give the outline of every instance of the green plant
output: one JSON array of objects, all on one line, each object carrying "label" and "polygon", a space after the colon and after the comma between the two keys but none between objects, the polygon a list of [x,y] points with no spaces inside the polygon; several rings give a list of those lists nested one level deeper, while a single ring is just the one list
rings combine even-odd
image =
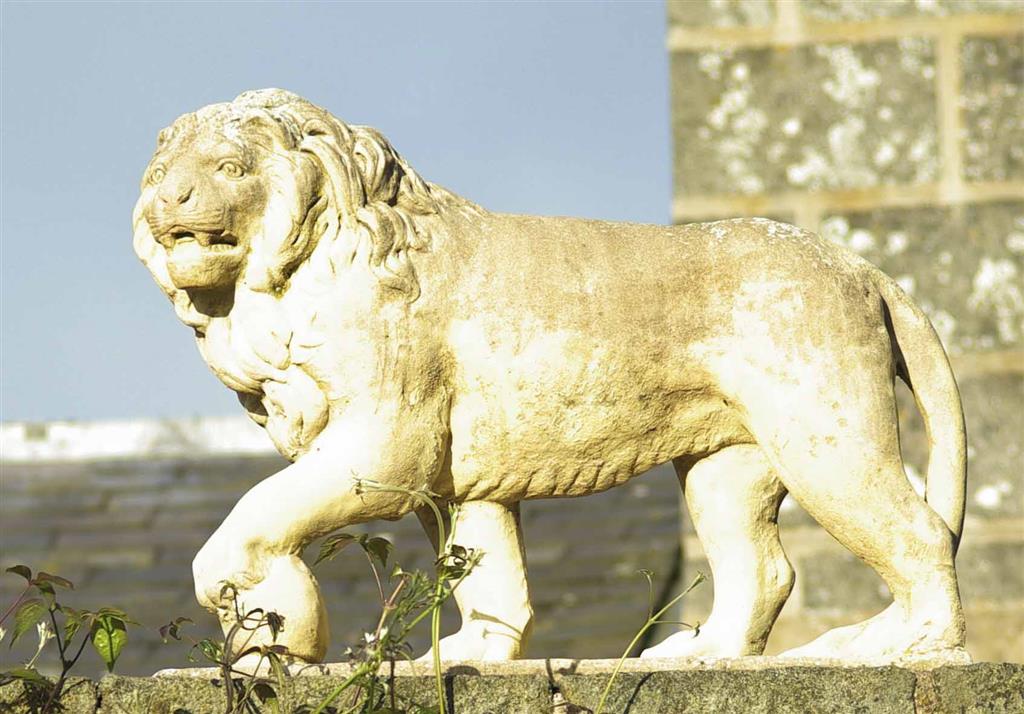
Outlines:
[{"label": "green plant", "polygon": [[[138,625],[119,609],[107,607],[96,611],[80,610],[60,603],[57,598],[58,589],[71,590],[75,587],[68,579],[44,572],[33,574],[31,569],[23,565],[8,567],[6,571],[18,575],[26,581],[25,588],[0,617],[0,640],[5,635],[2,625],[13,615],[14,619],[10,648],[27,632],[35,627],[39,640],[35,654],[22,666],[0,672],[0,686],[18,680],[24,684],[29,705],[34,712],[47,713],[57,709],[71,671],[78,662],[89,642],[111,672],[127,641],[127,626]],[[54,640],[59,657],[60,673],[54,681],[42,676],[37,667],[36,662],[50,640]]]},{"label": "green plant", "polygon": [[[280,712],[279,691],[285,680],[287,648],[276,644],[277,635],[284,628],[284,618],[275,612],[267,612],[258,608],[242,612],[237,595],[237,589],[232,583],[224,583],[221,589],[221,599],[231,599],[234,621],[220,641],[209,638],[197,640],[185,635],[192,644],[188,660],[196,662],[196,652],[220,670],[221,676],[216,682],[225,691],[225,714],[240,714],[259,711],[257,701],[268,706],[275,712]],[[164,642],[183,639],[181,626],[193,622],[189,618],[179,617],[158,629]],[[255,635],[262,628],[269,628],[273,644],[249,645]],[[245,671],[236,668],[241,659],[256,656],[255,663],[249,662]],[[267,668],[273,675],[273,679],[260,676]]]},{"label": "green plant", "polygon": [[651,627],[658,624],[676,624],[693,630],[696,636],[699,632],[700,624],[690,625],[684,622],[661,620],[662,616],[691,591],[705,580],[705,575],[699,572],[691,583],[680,593],[673,598],[655,613],[654,602],[652,571],[644,570],[637,571],[645,577],[648,583],[648,602],[647,617],[645,622],[621,655],[610,677],[603,690],[593,714],[603,714],[604,706],[613,684],[621,669],[625,660]]},{"label": "green plant", "polygon": [[[373,629],[345,652],[353,667],[351,673],[318,704],[291,707],[281,698],[288,671],[287,649],[279,645],[248,647],[248,643],[259,628],[270,627],[273,641],[285,623],[279,615],[258,610],[241,612],[235,587],[225,582],[221,595],[231,599],[234,609],[234,622],[221,640],[186,638],[193,643],[188,658],[194,662],[196,652],[220,670],[225,693],[225,714],[243,714],[257,711],[261,703],[273,711],[297,714],[323,714],[329,711],[366,714],[385,714],[410,711],[416,714],[446,714],[445,693],[439,653],[440,608],[479,560],[479,554],[452,543],[453,533],[446,532],[441,512],[434,501],[440,497],[429,492],[387,487],[365,479],[357,483],[357,492],[373,491],[396,492],[408,495],[432,510],[438,524],[438,552],[433,576],[417,571],[407,571],[396,565],[387,570],[394,548],[386,538],[340,532],[324,538],[313,567],[332,560],[349,545],[357,544],[366,557],[377,587],[381,610]],[[399,706],[394,684],[394,668],[383,678],[380,673],[386,663],[411,658],[412,652],[408,639],[413,629],[430,616],[437,707],[426,708],[415,705]],[[184,639],[181,627],[192,620],[180,617],[159,629],[164,641]],[[256,656],[255,664],[250,661],[243,672],[236,667],[241,657]],[[330,708],[349,692],[346,703],[338,709]],[[273,676],[268,678],[260,674],[268,668]],[[458,506],[450,506],[450,519]]]},{"label": "green plant", "polygon": [[[409,495],[433,512],[438,528],[438,553],[432,578],[420,572],[407,572],[396,566],[390,573],[388,581],[393,584],[390,594],[386,596],[381,575],[391,551],[391,544],[384,539],[340,533],[329,536],[324,540],[315,564],[331,559],[350,543],[358,543],[366,554],[378,586],[382,609],[376,628],[355,648],[349,651],[350,658],[357,663],[355,669],[311,714],[321,714],[350,687],[354,692],[347,712],[397,712],[392,675],[383,683],[378,674],[383,663],[409,658],[411,654],[407,639],[412,630],[427,617],[431,616],[431,636],[437,705],[435,711],[445,714],[446,704],[439,641],[441,607],[477,563],[481,555],[453,543],[454,532],[447,534],[441,512],[436,503],[440,497],[428,491],[388,486],[362,478],[356,482],[356,493],[371,491],[397,493]],[[451,522],[458,507],[449,505]]]}]

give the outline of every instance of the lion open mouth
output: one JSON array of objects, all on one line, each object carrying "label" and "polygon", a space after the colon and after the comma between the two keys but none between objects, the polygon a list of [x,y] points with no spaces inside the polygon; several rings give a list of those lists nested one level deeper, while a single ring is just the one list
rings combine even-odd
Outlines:
[{"label": "lion open mouth", "polygon": [[229,250],[237,246],[239,240],[234,236],[221,230],[210,230],[202,231],[181,227],[175,227],[165,233],[161,242],[166,248],[171,249],[188,245],[197,245],[204,248],[219,250]]}]

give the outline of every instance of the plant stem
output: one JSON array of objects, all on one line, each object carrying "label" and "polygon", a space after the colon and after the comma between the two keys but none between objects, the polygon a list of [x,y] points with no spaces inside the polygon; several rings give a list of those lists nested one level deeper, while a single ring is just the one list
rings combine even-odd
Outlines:
[{"label": "plant stem", "polygon": [[234,685],[232,677],[233,661],[233,642],[239,628],[238,621],[229,630],[226,636],[223,652],[223,660],[220,666],[223,683],[225,688],[226,704],[226,714],[233,714],[234,708]]},{"label": "plant stem", "polygon": [[364,551],[369,563],[377,585],[380,599],[382,605],[383,607],[386,601],[380,577],[376,566],[369,552]]},{"label": "plant stem", "polygon": [[323,701],[319,705],[311,714],[323,714],[325,708],[331,704],[346,689],[354,682],[358,679],[364,676],[367,672],[367,666],[364,664],[359,667],[345,680]]},{"label": "plant stem", "polygon": [[0,618],[0,626],[14,610],[28,592],[32,584],[28,584],[13,603],[8,608]]},{"label": "plant stem", "polygon": [[605,702],[611,690],[612,685],[620,671],[626,658],[650,627],[659,622],[658,618],[678,602],[704,579],[703,573],[698,573],[693,582],[682,592],[670,601],[656,613],[649,616],[647,620],[631,641],[617,662],[612,674],[604,688],[595,710],[595,714],[602,714]]},{"label": "plant stem", "polygon": [[383,492],[400,493],[412,496],[426,505],[432,510],[437,524],[438,534],[438,582],[434,602],[432,606],[432,623],[431,634],[436,693],[438,698],[438,710],[440,714],[447,714],[444,687],[439,648],[440,618],[440,610],[443,592],[443,579],[439,576],[443,571],[444,560],[447,549],[447,541],[443,519],[439,509],[433,499],[424,492],[401,488],[385,486],[375,481],[361,480],[357,484],[365,485],[369,489]]}]

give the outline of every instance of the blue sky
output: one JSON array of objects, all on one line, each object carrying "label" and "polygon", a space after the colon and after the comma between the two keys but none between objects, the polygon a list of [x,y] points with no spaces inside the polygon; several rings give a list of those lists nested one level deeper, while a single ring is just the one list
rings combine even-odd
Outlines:
[{"label": "blue sky", "polygon": [[670,139],[663,2],[483,3],[10,3],[2,3],[0,273],[0,420],[34,420],[182,416],[241,413],[233,396],[205,367],[191,338],[131,250],[130,216],[142,171],[154,147],[157,131],[182,113],[253,88],[275,86],[298,92],[348,122],[377,126],[421,174],[494,210],[663,223],[670,221]]}]

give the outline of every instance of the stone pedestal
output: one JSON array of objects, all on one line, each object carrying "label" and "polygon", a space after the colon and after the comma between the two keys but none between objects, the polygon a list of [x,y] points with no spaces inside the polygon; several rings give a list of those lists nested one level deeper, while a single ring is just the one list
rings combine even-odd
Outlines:
[{"label": "stone pedestal", "polygon": [[[939,714],[949,712],[1024,712],[1024,665],[987,663],[937,666],[890,666],[868,663],[839,665],[811,660],[783,660],[759,657],[739,660],[627,660],[613,683],[603,711],[636,714],[663,714],[667,712],[747,712],[751,713],[868,712]],[[617,661],[552,659],[492,663],[470,662],[448,665],[444,671],[449,713],[456,714],[565,714],[589,712],[595,708]],[[104,714],[118,712],[165,712],[207,714],[224,711],[224,691],[213,682],[220,675],[215,669],[192,669],[150,678],[108,676],[97,682],[82,679],[71,691],[65,711],[74,714]],[[288,679],[278,694],[287,712],[304,704],[316,706],[351,672],[349,665],[325,665]],[[434,673],[428,664],[402,663],[396,665],[396,703],[402,711],[435,705]],[[11,703],[17,698],[19,684],[0,689],[0,711],[29,711]]]}]

